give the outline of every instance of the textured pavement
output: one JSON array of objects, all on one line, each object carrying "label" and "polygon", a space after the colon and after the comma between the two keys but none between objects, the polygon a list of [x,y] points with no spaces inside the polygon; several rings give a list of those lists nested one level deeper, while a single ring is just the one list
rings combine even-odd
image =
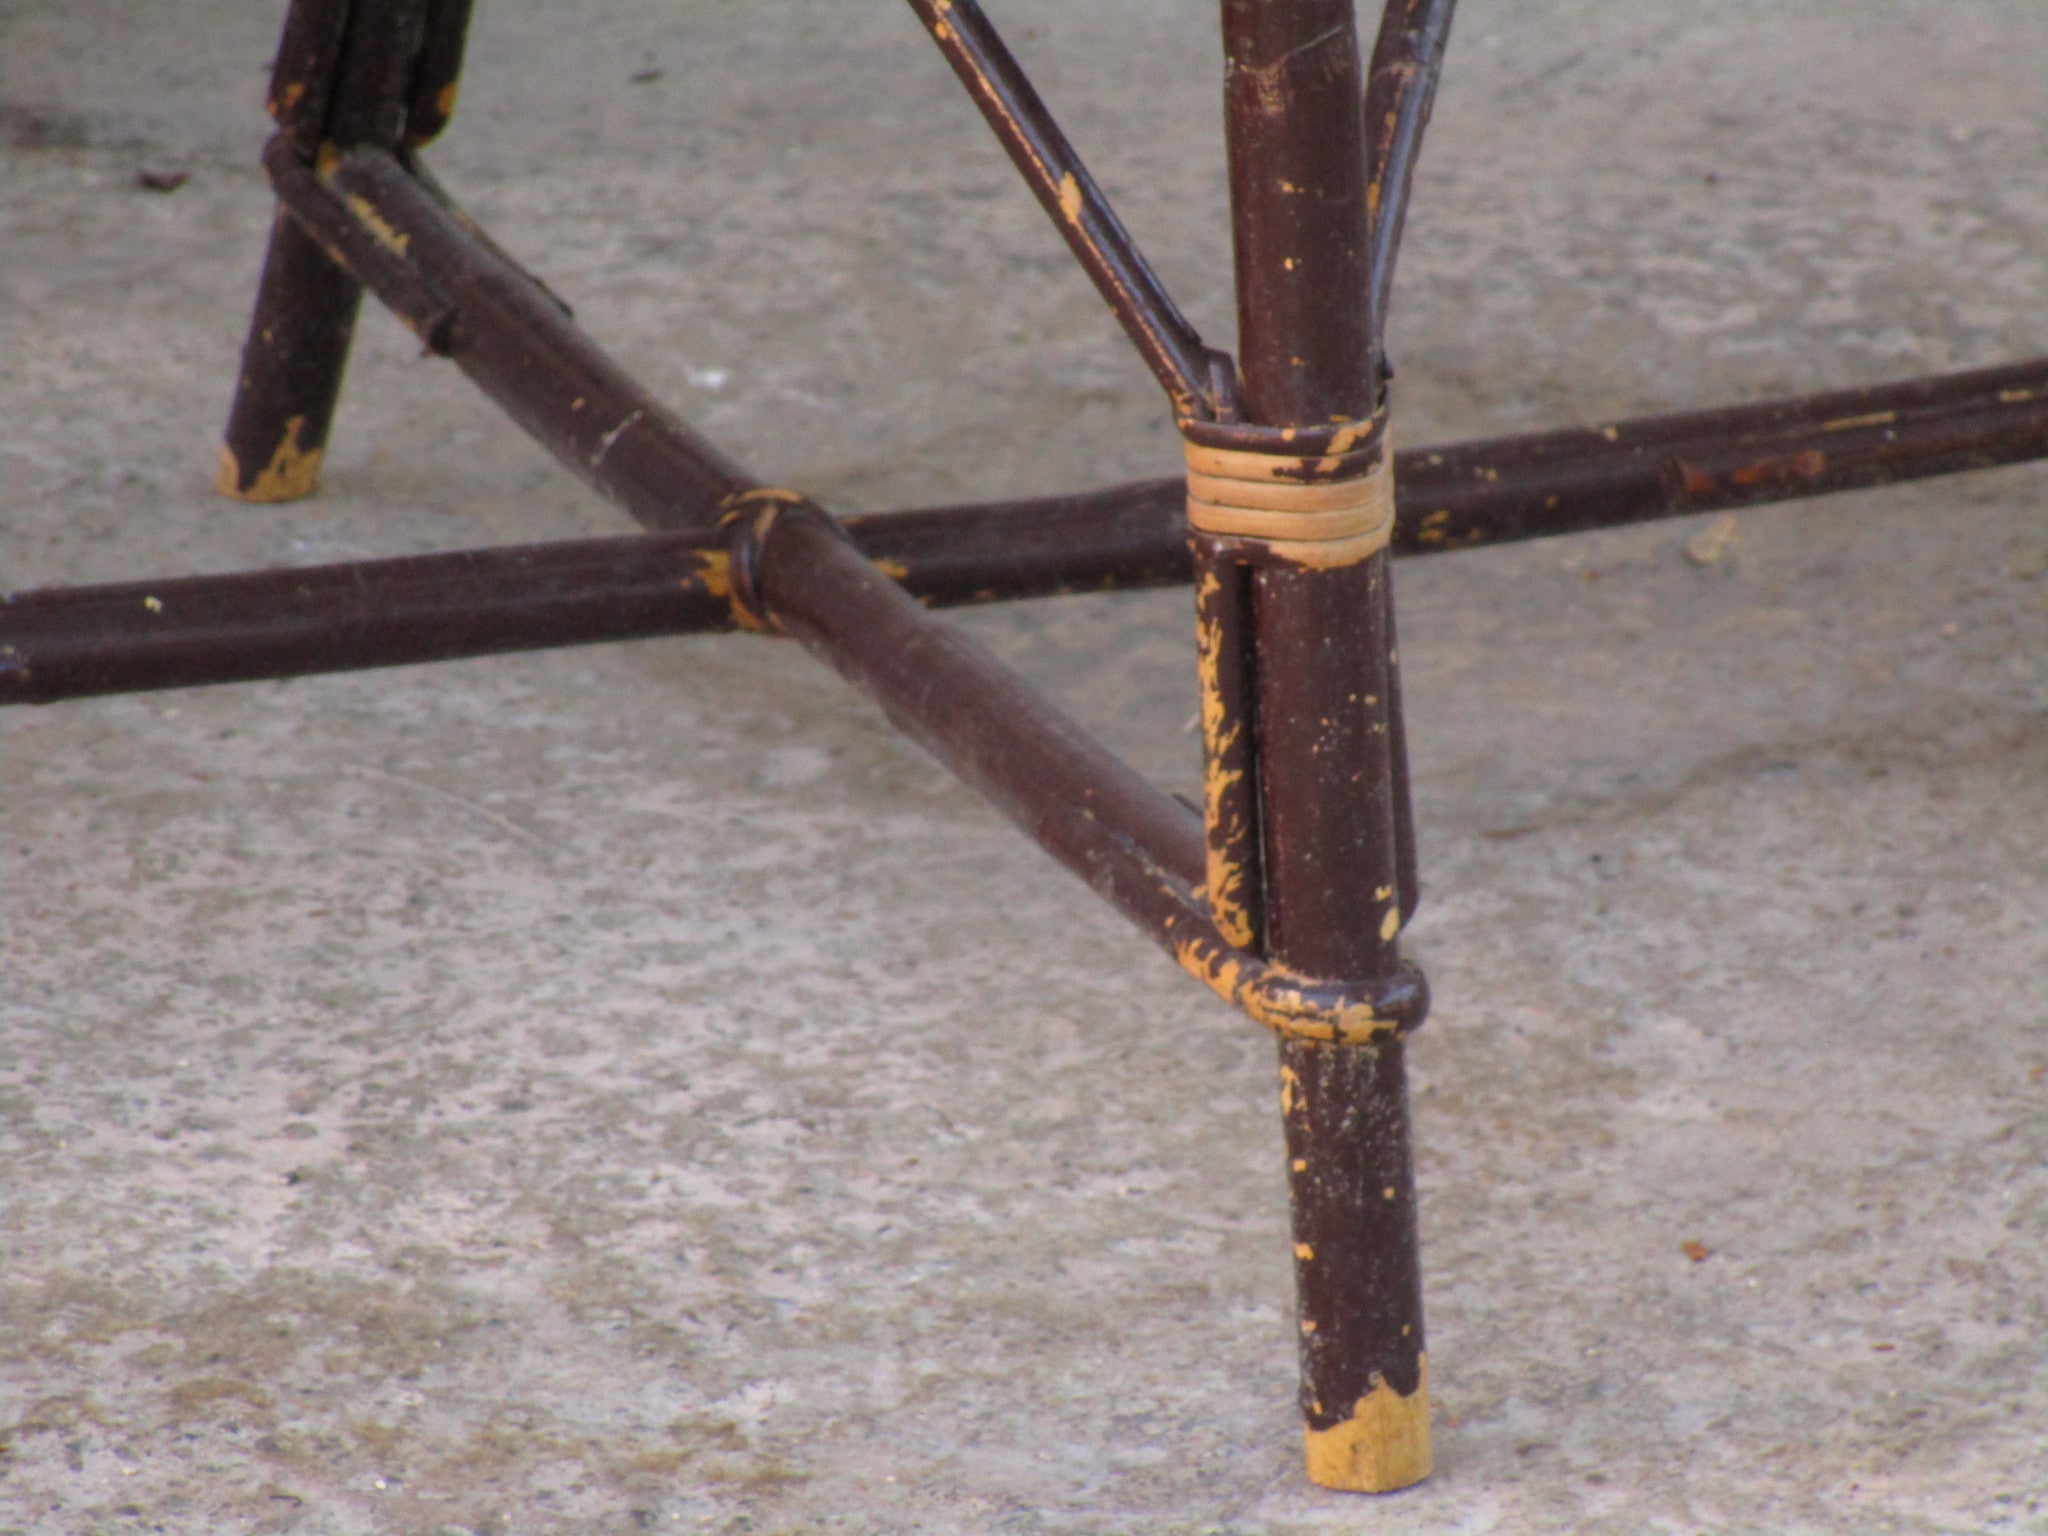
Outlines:
[{"label": "textured pavement", "polygon": [[[1412,1053],[1438,1472],[1381,1500],[1320,1493],[1299,1475],[1288,1253],[1272,1048],[795,649],[750,636],[665,641],[0,713],[0,1532],[117,1532],[2048,1532],[2048,471],[2023,467],[1814,503],[1403,564],[1399,579],[1426,891],[1410,940],[1438,1002]],[[1408,445],[1991,363],[2048,349],[2048,11],[2035,0],[1705,0],[1686,6],[1466,0],[1409,230],[1394,324],[1398,435]],[[884,0],[490,0],[437,172],[620,358],[749,466],[850,510],[1070,488],[1176,468],[1158,396],[904,8]],[[290,564],[624,528],[386,315],[365,314],[319,500],[248,508],[207,489],[270,206],[255,161],[278,5],[230,0],[0,0],[0,588]],[[1155,0],[990,4],[1196,323],[1231,335],[1213,7]],[[1189,595],[1168,592],[977,611],[963,622],[1169,788],[1197,784]],[[137,189],[138,170],[190,172],[174,194]]]}]

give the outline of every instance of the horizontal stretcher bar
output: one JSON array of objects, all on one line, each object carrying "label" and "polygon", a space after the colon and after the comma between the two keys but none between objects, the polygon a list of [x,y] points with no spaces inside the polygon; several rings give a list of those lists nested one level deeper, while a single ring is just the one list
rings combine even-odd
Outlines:
[{"label": "horizontal stretcher bar", "polygon": [[[79,696],[312,674],[734,627],[718,540],[706,525],[698,530],[474,550],[313,567],[19,592],[0,599],[0,703],[44,703]],[[2048,456],[2048,359],[2013,366],[1760,404],[1398,453],[1395,552],[1406,555],[1454,550],[1846,490]],[[1073,496],[847,517],[845,526],[862,552],[929,606],[1176,584],[1191,579],[1179,478],[1140,482]]]}]

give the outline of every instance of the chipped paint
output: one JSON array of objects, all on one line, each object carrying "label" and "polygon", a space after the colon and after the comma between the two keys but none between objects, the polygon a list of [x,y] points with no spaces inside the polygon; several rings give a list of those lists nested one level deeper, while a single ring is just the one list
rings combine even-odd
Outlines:
[{"label": "chipped paint", "polygon": [[765,609],[757,609],[747,588],[745,571],[754,563],[750,557],[744,566],[735,569],[735,557],[755,556],[784,507],[808,505],[808,499],[801,493],[784,487],[760,486],[728,496],[720,505],[719,527],[729,548],[720,554],[720,567],[726,590],[718,594],[727,600],[735,627],[761,633],[780,633],[779,628]]},{"label": "chipped paint", "polygon": [[399,231],[385,219],[368,199],[358,194],[349,193],[344,195],[344,202],[350,212],[381,246],[391,254],[402,258],[406,255],[410,237],[407,233]]},{"label": "chipped paint", "polygon": [[1819,478],[1827,466],[1827,455],[1819,449],[1808,449],[1789,456],[1775,456],[1754,462],[1734,471],[1729,477],[1732,483],[1745,487],[1774,483],[1793,475],[1808,480]]},{"label": "chipped paint", "polygon": [[1083,206],[1082,192],[1074,173],[1068,172],[1063,174],[1058,184],[1058,202],[1062,217],[1070,224],[1078,224]]},{"label": "chipped paint", "polygon": [[1319,1486],[1345,1491],[1388,1492],[1420,1482],[1434,1470],[1429,1427],[1428,1365],[1426,1353],[1419,1357],[1421,1375],[1415,1391],[1403,1397],[1381,1378],[1356,1404],[1350,1417],[1326,1430],[1304,1429],[1307,1476]]},{"label": "chipped paint", "polygon": [[1224,638],[1223,627],[1213,607],[1221,596],[1221,580],[1215,572],[1204,570],[1197,585],[1197,651],[1201,724],[1205,763],[1206,888],[1211,915],[1226,942],[1247,949],[1257,936],[1250,901],[1253,880],[1244,855],[1249,850],[1254,829],[1246,824],[1240,787],[1245,783],[1246,769],[1233,758],[1242,736],[1242,723],[1228,719],[1221,684]]},{"label": "chipped paint", "polygon": [[733,594],[729,552],[721,548],[697,552],[695,557],[700,563],[698,569],[683,578],[680,584],[685,590],[701,591],[713,598],[730,601]]},{"label": "chipped paint", "polygon": [[589,467],[594,470],[600,467],[622,436],[645,417],[645,408],[636,408],[605,433],[600,439],[594,452],[587,462]]},{"label": "chipped paint", "polygon": [[287,419],[284,434],[265,467],[245,485],[240,463],[232,449],[223,443],[217,459],[215,486],[220,493],[237,500],[256,503],[275,503],[300,499],[314,493],[324,450],[318,446],[307,448],[300,446],[307,418],[301,414]]},{"label": "chipped paint", "polygon": [[1386,540],[1357,539],[1353,540],[1290,541],[1264,541],[1263,547],[1276,563],[1312,570],[1336,569],[1361,563],[1386,548]]},{"label": "chipped paint", "polygon": [[1330,1003],[1312,994],[1316,984],[1281,966],[1262,961],[1210,938],[1198,935],[1172,940],[1176,959],[1183,968],[1258,1023],[1285,1036],[1330,1043],[1361,1045],[1400,1035],[1400,1021],[1379,1016],[1368,1001]]},{"label": "chipped paint", "polygon": [[1326,456],[1319,467],[1325,473],[1338,473],[1343,467],[1339,461],[1359,443],[1368,437],[1378,424],[1374,419],[1361,420],[1341,420],[1332,435],[1326,451]]},{"label": "chipped paint", "polygon": [[1867,427],[1891,425],[1897,421],[1897,413],[1894,409],[1875,412],[1833,420],[1823,423],[1820,431],[1830,433]]}]

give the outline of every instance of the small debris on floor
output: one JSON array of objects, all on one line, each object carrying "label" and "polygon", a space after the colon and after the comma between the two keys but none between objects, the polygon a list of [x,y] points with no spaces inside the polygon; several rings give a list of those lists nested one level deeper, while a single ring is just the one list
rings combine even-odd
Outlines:
[{"label": "small debris on floor", "polygon": [[164,171],[144,169],[136,173],[133,184],[142,189],[166,194],[175,192],[190,180],[190,173],[186,171]]},{"label": "small debris on floor", "polygon": [[1739,518],[1731,515],[1722,517],[1687,541],[1684,546],[1684,557],[1694,565],[1704,569],[1716,569],[1727,563],[1733,555],[1740,530]]},{"label": "small debris on floor", "polygon": [[1695,1239],[1683,1242],[1680,1246],[1685,1256],[1694,1263],[1700,1263],[1712,1256],[1713,1250],[1703,1242]]}]

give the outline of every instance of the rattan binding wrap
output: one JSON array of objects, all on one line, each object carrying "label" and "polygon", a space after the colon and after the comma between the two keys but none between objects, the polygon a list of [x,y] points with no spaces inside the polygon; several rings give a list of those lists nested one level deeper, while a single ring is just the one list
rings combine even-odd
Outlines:
[{"label": "rattan binding wrap", "polygon": [[1351,564],[1386,548],[1391,539],[1395,510],[1391,455],[1383,431],[1365,448],[1333,454],[1289,455],[1237,448],[1213,447],[1183,438],[1187,477],[1187,514],[1190,528],[1200,534],[1260,545],[1261,552],[1318,569]]}]

